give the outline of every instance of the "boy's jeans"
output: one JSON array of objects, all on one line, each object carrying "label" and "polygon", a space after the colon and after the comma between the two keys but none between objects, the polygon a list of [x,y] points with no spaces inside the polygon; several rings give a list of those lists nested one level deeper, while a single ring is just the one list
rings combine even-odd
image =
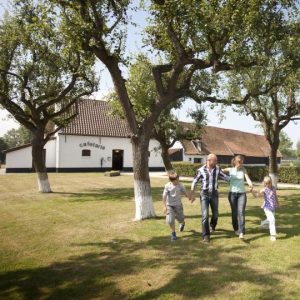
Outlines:
[{"label": "boy's jeans", "polygon": [[[202,235],[203,237],[208,236],[210,236],[210,230],[209,225],[214,229],[216,227],[218,219],[218,202],[219,198],[218,195],[218,191],[214,191],[210,192],[202,190],[200,194],[200,198],[202,217]],[[212,215],[211,219],[210,224],[209,223],[209,206],[211,207]]]},{"label": "boy's jeans", "polygon": [[246,193],[239,193],[229,192],[228,198],[230,203],[232,215],[232,223],[234,231],[239,231],[239,233],[241,233],[245,234],[245,209],[247,200]]}]

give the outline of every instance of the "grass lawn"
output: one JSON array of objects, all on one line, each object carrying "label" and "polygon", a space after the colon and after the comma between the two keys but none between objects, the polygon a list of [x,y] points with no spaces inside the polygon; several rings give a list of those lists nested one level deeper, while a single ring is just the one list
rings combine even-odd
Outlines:
[{"label": "grass lawn", "polygon": [[186,218],[186,230],[182,233],[178,233],[179,239],[175,242],[170,241],[169,228],[165,224],[161,200],[162,187],[167,180],[161,179],[152,179],[153,193],[158,218],[139,222],[133,222],[134,210],[132,177],[127,175],[116,177],[105,177],[101,174],[71,174],[49,174],[50,180],[54,192],[50,194],[39,194],[36,190],[35,174],[9,174],[0,178],[0,299],[277,299],[300,299],[300,190],[279,190],[281,207],[276,216],[278,235],[277,242],[270,242],[268,230],[262,230],[258,226],[264,214],[260,207],[262,201],[249,196],[246,212],[246,234],[244,242],[232,234],[230,210],[227,198],[227,186],[222,186],[220,190],[220,215],[218,228],[209,245],[201,244],[200,210],[198,201],[193,204],[188,203],[187,199],[183,199]]}]

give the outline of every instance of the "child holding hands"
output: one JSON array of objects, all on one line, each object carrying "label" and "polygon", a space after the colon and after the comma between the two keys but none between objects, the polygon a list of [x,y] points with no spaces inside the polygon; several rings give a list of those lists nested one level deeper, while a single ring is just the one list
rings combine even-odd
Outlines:
[{"label": "child holding hands", "polygon": [[181,200],[182,193],[187,197],[189,197],[187,193],[184,186],[179,182],[179,176],[174,172],[169,173],[169,178],[170,182],[167,183],[164,188],[163,195],[164,212],[166,213],[166,223],[169,224],[171,231],[171,240],[174,241],[177,239],[175,229],[175,217],[180,224],[179,227],[179,231],[183,231],[185,225],[183,208]]},{"label": "child holding hands", "polygon": [[261,207],[263,208],[266,215],[267,219],[269,222],[270,236],[271,234],[270,240],[272,241],[276,241],[276,237],[275,216],[275,209],[279,207],[279,205],[275,187],[272,185],[272,181],[271,177],[267,176],[265,176],[263,181],[263,185],[264,187],[260,192],[252,191],[253,194],[256,198],[259,194],[264,196],[264,201]]}]

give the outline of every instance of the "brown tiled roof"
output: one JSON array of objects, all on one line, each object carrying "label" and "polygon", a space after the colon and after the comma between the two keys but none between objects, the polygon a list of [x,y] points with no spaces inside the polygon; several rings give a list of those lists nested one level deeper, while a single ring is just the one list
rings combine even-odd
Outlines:
[{"label": "brown tiled roof", "polygon": [[79,103],[78,108],[78,116],[68,125],[63,129],[62,129],[60,133],[74,135],[104,136],[113,137],[127,137],[130,135],[130,131],[126,122],[118,116],[113,114],[112,110],[110,106],[106,101],[92,100],[84,100]]},{"label": "brown tiled roof", "polygon": [[[235,130],[209,126],[205,126],[203,131],[199,138],[201,141],[201,152],[195,145],[194,141],[184,140],[181,141],[186,154],[189,155],[195,155],[213,153],[220,155],[232,156],[236,154],[242,154],[251,157],[269,157],[269,145],[264,136]],[[111,107],[106,101],[92,100],[84,100],[79,103],[78,110],[78,116],[65,128],[61,130],[61,133],[75,135],[89,135],[115,137],[127,137],[131,134],[127,122],[116,115],[113,115]],[[194,125],[190,123],[181,122],[182,126],[188,129],[194,129]],[[278,156],[282,157],[279,151]]]},{"label": "brown tiled roof", "polygon": [[174,153],[180,152],[181,148],[172,148],[168,149],[168,154],[171,155],[176,154]]},{"label": "brown tiled roof", "polygon": [[[241,131],[210,126],[205,126],[203,131],[199,138],[201,141],[201,151],[199,151],[192,141],[185,140],[181,141],[186,154],[189,155],[194,155],[214,153],[218,155],[232,156],[238,154],[242,154],[249,157],[268,157],[270,148],[268,143],[264,136],[260,135]],[[189,129],[193,129],[193,124],[189,123],[181,122],[182,126]],[[282,156],[280,152],[277,153],[280,158]]]},{"label": "brown tiled roof", "polygon": [[8,149],[3,151],[3,153],[7,153],[22,149],[33,146],[30,144],[25,144],[23,145],[22,145],[11,148]]},{"label": "brown tiled roof", "polygon": [[[7,153],[22,149],[27,148],[32,146],[32,144],[30,143],[26,143],[28,144],[25,144],[11,148],[4,150],[3,149],[3,153]],[[57,137],[54,137],[50,138],[50,140],[55,140],[56,138]]]}]

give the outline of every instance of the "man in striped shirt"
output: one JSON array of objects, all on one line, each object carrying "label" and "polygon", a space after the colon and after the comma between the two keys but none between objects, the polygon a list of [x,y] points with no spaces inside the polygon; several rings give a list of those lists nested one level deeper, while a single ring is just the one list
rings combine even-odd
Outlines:
[{"label": "man in striped shirt", "polygon": [[[198,169],[195,177],[192,183],[191,187],[191,191],[190,198],[192,202],[195,200],[195,189],[197,184],[201,179],[202,185],[200,195],[200,199],[202,215],[202,230],[203,242],[210,242],[210,233],[214,231],[216,227],[218,219],[218,204],[219,200],[218,193],[218,178],[229,181],[229,176],[222,172],[221,168],[217,164],[217,156],[214,154],[209,154],[207,158],[206,164]],[[209,206],[211,207],[212,215],[209,225]]]}]

